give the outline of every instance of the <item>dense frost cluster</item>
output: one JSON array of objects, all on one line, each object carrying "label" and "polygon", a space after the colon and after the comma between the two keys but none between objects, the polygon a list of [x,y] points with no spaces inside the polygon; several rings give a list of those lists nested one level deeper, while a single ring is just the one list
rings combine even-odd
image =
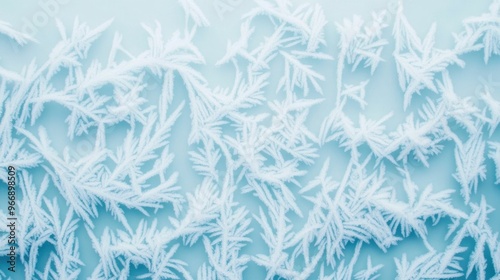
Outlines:
[{"label": "dense frost cluster", "polygon": [[[227,49],[215,65],[233,71],[229,88],[212,83],[200,69],[206,62],[202,48],[194,43],[198,31],[211,24],[194,0],[182,0],[176,8],[185,10],[186,24],[167,37],[160,24],[143,25],[149,48],[137,54],[129,50],[110,20],[94,27],[76,19],[71,27],[57,21],[60,38],[45,61],[35,60],[18,72],[0,66],[0,179],[7,184],[7,168],[14,165],[18,169],[17,228],[18,268],[25,270],[12,275],[1,262],[0,279],[82,279],[82,269],[89,270],[90,279],[129,279],[140,268],[139,277],[157,279],[256,279],[252,270],[263,269],[265,279],[377,279],[384,270],[391,269],[398,279],[500,279],[500,240],[488,217],[500,199],[481,195],[482,182],[490,178],[497,189],[500,182],[500,94],[486,84],[466,97],[456,93],[450,69],[467,67],[463,56],[479,52],[487,65],[500,55],[500,1],[494,0],[485,13],[464,19],[462,31],[455,35],[455,48],[443,49],[435,47],[436,24],[421,38],[405,16],[404,6],[400,4],[389,22],[385,11],[374,12],[371,18],[355,16],[328,23],[323,8],[317,4],[292,4],[287,0],[255,0],[254,7],[240,19],[240,38],[228,38]],[[405,115],[392,130],[386,123],[397,118],[389,110],[376,120],[365,113],[368,95],[384,95],[384,88],[367,90],[379,67],[382,63],[394,63]],[[432,165],[432,159],[440,157],[445,144],[454,148],[454,186],[418,185],[410,170],[411,164],[425,169]],[[63,132],[68,144],[92,134],[92,148],[86,153],[73,153],[74,146],[58,147],[42,119],[51,105],[65,108],[67,130]],[[417,256],[401,253],[390,269],[380,259],[366,256],[365,249],[384,253],[409,238],[417,238],[427,253]],[[201,183],[190,191],[178,181],[185,175],[172,163],[178,158],[188,158]],[[21,33],[5,22],[0,20],[0,33],[20,45],[37,44],[32,37]],[[449,227],[444,248],[436,248],[429,240],[428,228],[444,222]],[[107,60],[92,57],[88,51],[104,37],[114,35]],[[99,259],[96,267],[90,267],[80,254],[84,240],[90,240]],[[188,130],[187,152],[173,150],[171,140],[176,130]],[[0,257],[8,254],[6,212],[0,214]],[[204,263],[195,266],[180,250],[202,246]],[[111,214],[119,225],[97,230],[95,224],[100,215]],[[112,128],[121,126],[127,129],[119,144],[109,142]],[[316,129],[310,125],[314,108],[326,102],[331,105],[327,115],[314,114]],[[332,147],[340,148],[348,159],[347,166],[328,154]],[[338,41],[327,41],[326,29],[336,32]],[[182,115],[189,115],[189,125],[176,126]],[[260,252],[248,249],[255,243],[266,244]],[[362,80],[351,77],[355,72],[366,72]],[[388,171],[399,176],[399,180],[388,180]],[[159,88],[147,87],[152,80],[160,82]],[[487,168],[488,162],[493,162],[497,172]],[[252,206],[246,205],[242,197],[252,200]],[[319,62],[330,69],[315,67]],[[498,67],[493,75],[500,76]]]}]

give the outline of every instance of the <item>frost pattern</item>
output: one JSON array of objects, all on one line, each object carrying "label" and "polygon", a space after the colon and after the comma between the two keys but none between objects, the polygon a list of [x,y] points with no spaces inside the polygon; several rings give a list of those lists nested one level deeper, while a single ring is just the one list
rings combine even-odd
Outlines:
[{"label": "frost pattern", "polygon": [[[185,12],[185,27],[165,39],[161,24],[143,25],[149,48],[135,55],[122,44],[122,35],[115,32],[106,62],[90,57],[89,52],[103,34],[110,34],[113,24],[111,19],[94,28],[76,19],[70,29],[58,20],[57,25],[61,38],[42,65],[33,60],[18,73],[0,66],[0,166],[5,170],[10,164],[19,169],[19,182],[17,247],[26,279],[78,279],[86,262],[80,255],[83,234],[89,239],[99,260],[88,279],[128,279],[139,266],[144,268],[138,278],[165,279],[243,279],[257,266],[265,270],[265,279],[377,279],[385,268],[375,257],[360,257],[367,246],[385,253],[413,236],[425,246],[427,253],[413,258],[404,253],[394,260],[396,279],[432,279],[455,278],[500,279],[500,239],[487,220],[498,198],[481,196],[482,181],[500,183],[500,145],[497,128],[500,121],[500,99],[498,93],[485,85],[478,96],[459,96],[454,89],[451,68],[467,66],[463,58],[468,53],[481,52],[487,65],[500,54],[500,1],[494,0],[485,14],[465,19],[453,50],[435,47],[436,24],[420,39],[400,5],[392,22],[384,22],[386,12],[375,12],[369,20],[356,16],[328,24],[320,4],[293,5],[287,0],[255,0],[255,7],[240,19],[240,38],[228,40],[227,49],[215,66],[233,69],[234,83],[228,87],[212,85],[199,68],[206,63],[201,49],[193,42],[199,29],[211,24],[194,0],[182,0],[179,7]],[[365,115],[370,82],[380,65],[394,60],[406,116],[392,132],[385,123],[396,118],[392,111],[377,119]],[[446,142],[454,146],[455,172],[449,176],[457,183],[444,188],[433,185],[419,186],[412,177],[411,164],[428,169],[443,151]],[[85,154],[73,154],[70,145],[59,150],[41,119],[54,104],[66,109],[67,138],[70,142],[95,133],[91,150]],[[179,184],[180,172],[173,163],[176,157],[188,157],[201,182],[193,192]],[[429,227],[441,223],[449,224],[445,250],[434,248],[429,239]],[[189,129],[187,154],[174,153],[170,145],[175,129]],[[0,33],[22,46],[36,40],[15,30],[10,24],[0,20]],[[178,250],[198,245],[204,248],[205,262],[195,268]],[[6,213],[0,211],[0,257],[8,253]],[[94,224],[97,218],[107,212],[119,223],[97,232]],[[310,126],[312,112],[327,103],[330,112],[319,121],[319,130]],[[108,139],[119,124],[128,128],[119,146],[113,145]],[[342,149],[350,161],[343,168],[328,151],[333,146]],[[339,38],[335,51],[329,51],[326,31],[329,24]],[[370,78],[353,82],[347,71],[362,72],[369,68]],[[251,196],[257,205],[256,212],[239,200],[240,195]],[[254,254],[248,249],[254,241],[266,244],[266,250]],[[188,128],[178,128],[179,118],[187,114],[191,120]],[[335,74],[313,67],[318,61],[336,69]],[[261,19],[267,22],[266,38],[260,38]],[[152,78],[160,82],[162,88],[147,90]],[[38,259],[41,250],[51,250],[47,260]],[[130,211],[141,216],[139,223],[131,222]],[[454,203],[455,190],[463,197],[462,204]],[[390,43],[395,43],[391,55],[385,54]],[[326,86],[327,80],[335,81],[334,90]],[[6,271],[0,271],[2,279],[11,275]],[[496,171],[487,169],[490,159]],[[4,171],[0,180],[8,182]],[[339,178],[333,170],[342,170]]]}]

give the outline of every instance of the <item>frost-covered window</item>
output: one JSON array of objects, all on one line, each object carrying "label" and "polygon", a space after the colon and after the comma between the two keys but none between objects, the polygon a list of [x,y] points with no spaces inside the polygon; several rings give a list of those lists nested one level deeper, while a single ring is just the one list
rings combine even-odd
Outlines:
[{"label": "frost-covered window", "polygon": [[267,0],[89,1],[44,0],[1,3],[0,20],[0,279],[387,279],[500,279],[500,180],[500,0],[462,1],[428,1]]}]

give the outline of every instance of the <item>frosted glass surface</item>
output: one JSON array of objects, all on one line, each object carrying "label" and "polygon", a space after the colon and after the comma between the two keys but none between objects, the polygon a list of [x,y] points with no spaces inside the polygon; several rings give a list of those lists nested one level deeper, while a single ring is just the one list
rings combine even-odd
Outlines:
[{"label": "frosted glass surface", "polygon": [[[2,202],[3,220],[7,215],[7,166],[14,165],[18,171],[17,204],[33,211],[17,209],[17,238],[26,238],[25,242],[18,240],[16,272],[8,271],[7,228],[1,228],[0,279],[46,279],[45,270],[57,271],[56,256],[67,256],[57,250],[57,233],[38,243],[41,233],[32,225],[35,238],[23,233],[25,216],[51,215],[50,206],[56,199],[62,224],[70,208],[75,219],[74,238],[78,240],[79,272],[67,279],[119,279],[121,272],[123,279],[152,278],[156,270],[147,264],[163,265],[160,261],[170,253],[182,263],[169,262],[171,273],[158,274],[158,279],[179,278],[210,279],[203,269],[222,279],[317,279],[323,275],[335,275],[333,279],[365,279],[356,273],[366,270],[369,257],[373,266],[381,265],[377,279],[427,279],[421,265],[406,278],[409,268],[397,269],[403,257],[415,264],[420,256],[435,253],[436,258],[425,261],[426,265],[455,255],[459,267],[447,266],[456,279],[500,279],[499,206],[500,131],[495,126],[500,120],[500,31],[498,11],[499,1],[360,1],[245,1],[241,0],[131,1],[1,1],[0,6],[0,35],[1,129]],[[84,55],[62,63],[52,76],[45,66],[64,55],[51,55],[61,39],[63,25],[69,41],[76,22],[93,29],[113,19]],[[151,48],[147,29],[161,33],[164,42],[191,34],[190,44],[198,49],[172,53],[168,66],[153,57],[135,70],[98,72],[128,61],[142,61],[138,56]],[[355,71],[349,57],[342,56],[341,27],[361,21],[365,24],[359,31],[380,44],[380,48],[358,48],[353,53],[381,60],[370,70],[369,59],[362,59]],[[428,53],[405,72],[399,69],[405,55],[417,52],[417,47],[397,49],[395,23],[404,18],[423,46],[433,41]],[[463,40],[467,20],[490,12],[489,34],[477,38],[477,48],[471,50],[460,47],[454,36]],[[234,231],[248,219],[248,230],[230,254],[223,255],[218,234],[224,218],[237,224]],[[432,123],[420,113],[431,102],[439,108],[430,114],[440,116],[424,140],[401,126],[413,116],[413,123]],[[417,144],[436,140],[437,153],[422,156],[396,143],[398,129]],[[220,63],[240,37],[246,21],[260,4],[263,10],[250,21],[253,32],[236,57]],[[211,213],[199,203],[218,205],[214,213],[177,236],[178,222],[183,220],[199,207],[202,215]],[[153,201],[160,196],[148,192],[171,178],[174,182],[167,200],[135,207],[140,195],[149,194]],[[307,51],[311,36],[296,30],[308,30],[322,14],[326,20],[318,46]],[[233,100],[244,94],[244,85],[265,78],[255,100],[243,100],[241,107]],[[280,248],[274,239],[264,234],[261,218],[265,216],[275,235],[288,229],[286,248]],[[81,106],[101,98],[107,98],[95,112],[102,117],[102,132]],[[1,22],[9,23],[12,29],[29,34],[34,40],[22,45],[3,33]],[[174,121],[164,140],[141,136],[150,123],[152,136],[170,116]],[[256,61],[279,28],[283,29],[280,46],[270,50],[269,60]],[[135,233],[144,226],[158,231],[137,244],[118,234]],[[385,139],[381,145],[362,142],[378,120],[385,120],[377,139]],[[427,191],[430,185],[433,193],[445,196],[429,202],[425,209],[408,197],[414,192],[418,201]],[[423,70],[432,58],[446,52],[457,56],[432,69]],[[332,117],[340,102],[345,102],[340,112],[353,123],[325,128],[330,117],[336,125],[342,119]],[[182,3],[203,14],[209,24],[198,26],[194,17],[187,18]],[[373,220],[379,217],[392,235],[377,241]],[[478,166],[466,165],[458,172],[459,145],[470,160],[483,159]],[[378,177],[383,187],[357,198],[364,178],[372,186]],[[363,84],[363,102],[338,94]],[[314,81],[300,82],[292,62],[300,63],[304,72],[311,71]],[[408,234],[395,222],[394,213],[422,224],[410,224]],[[269,11],[280,4],[289,3],[290,18],[284,18]],[[35,196],[48,187],[32,207],[21,185],[30,185]],[[23,82],[28,80],[27,100],[13,101]],[[293,23],[308,11],[317,12],[305,26]],[[373,13],[381,13],[382,32],[371,25]],[[100,148],[105,154],[95,169],[84,164],[96,158]],[[478,265],[474,266],[474,254],[478,243],[485,242]],[[444,102],[447,81],[451,82],[454,101]],[[42,102],[43,96],[65,91],[69,99],[54,97]],[[43,69],[39,79],[30,82],[27,72]],[[133,183],[155,170],[162,170],[138,186]],[[488,212],[484,228],[472,216]],[[79,74],[104,82],[90,87]],[[103,191],[110,177],[116,181],[116,190]],[[150,159],[133,161],[143,155],[140,147],[150,150]],[[200,163],[210,165],[215,157],[212,173],[199,169]],[[313,185],[322,174],[334,183]],[[272,221],[277,210],[284,211],[283,222]],[[197,161],[194,152],[209,150],[218,156],[200,155]],[[200,188],[211,194],[201,194],[201,200],[190,200]],[[37,159],[35,164],[23,164],[24,154]],[[469,119],[475,132],[469,131],[459,118]],[[20,74],[20,80],[10,79],[2,70]],[[463,252],[453,242],[462,231],[466,236],[459,243]],[[105,250],[117,253],[107,257],[115,266],[102,260]],[[202,57],[199,62],[185,63],[189,55]],[[337,221],[344,229],[331,221],[338,211],[345,211]],[[199,78],[206,83],[198,88],[189,83]],[[51,149],[41,149],[45,132]],[[162,244],[161,254],[150,249],[151,244]],[[101,62],[96,75],[92,76],[93,61]],[[77,209],[74,198],[92,210]],[[70,124],[75,114],[81,114],[74,129]],[[492,207],[490,211],[479,211],[482,202]],[[406,85],[398,79],[398,71],[407,77]],[[345,61],[339,84],[339,61]],[[377,243],[394,238],[394,243],[386,246]],[[359,145],[349,146],[351,139],[361,139]],[[464,187],[458,177],[469,174]],[[331,244],[328,234],[334,237],[339,244]],[[319,212],[320,199],[328,201]],[[446,237],[455,220],[457,228]],[[231,259],[243,261],[241,266],[231,263]],[[128,151],[136,158],[127,163]],[[244,211],[244,219],[237,215],[238,208]],[[162,169],[160,160],[171,161]],[[412,96],[405,109],[405,96]],[[18,148],[12,141],[25,141]],[[112,47],[121,38],[119,50]],[[109,233],[117,239],[104,240]],[[76,196],[68,199],[69,188]],[[485,62],[488,47],[493,50]],[[161,105],[161,95],[169,102]],[[27,273],[28,262],[34,267]],[[272,201],[262,198],[265,192]]]}]

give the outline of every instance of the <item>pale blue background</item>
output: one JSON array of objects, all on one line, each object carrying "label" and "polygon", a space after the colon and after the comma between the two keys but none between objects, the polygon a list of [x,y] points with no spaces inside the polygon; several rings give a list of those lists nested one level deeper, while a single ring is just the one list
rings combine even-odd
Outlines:
[{"label": "pale blue background", "polygon": [[[166,38],[174,31],[184,27],[184,16],[178,1],[79,1],[73,0],[61,6],[56,16],[63,21],[70,31],[75,16],[94,27],[112,17],[115,22],[91,50],[89,56],[95,58],[106,58],[114,31],[123,34],[123,44],[131,53],[139,53],[147,48],[146,34],[141,27],[140,22],[152,26],[157,19],[162,25]],[[195,43],[205,57],[207,64],[199,67],[212,87],[217,85],[230,86],[234,75],[232,66],[214,67],[215,62],[223,56],[228,39],[235,40],[239,37],[240,17],[254,5],[252,1],[243,1],[221,17],[216,12],[214,0],[199,1],[212,26],[200,28],[195,37]],[[454,1],[404,0],[405,13],[420,37],[424,37],[433,22],[437,23],[436,48],[453,48],[453,33],[462,31],[462,20],[467,17],[479,15],[487,11],[489,1]],[[395,115],[387,122],[390,131],[404,120],[403,95],[397,83],[395,65],[391,57],[393,47],[390,26],[384,34],[391,44],[385,48],[383,56],[387,61],[381,64],[369,83],[366,100],[368,104],[365,113],[372,118],[382,117],[391,110]],[[47,24],[39,27],[34,36],[40,43],[19,47],[8,41],[4,36],[0,37],[0,64],[7,69],[19,71],[34,58],[40,63],[46,60],[48,54],[59,38],[54,19],[49,17]],[[334,23],[357,13],[367,21],[371,11],[389,9],[394,1],[325,1],[318,1],[324,8],[328,23],[325,30],[328,46],[322,50],[336,57],[338,36]],[[458,191],[460,185],[450,176],[454,171],[453,145],[448,142],[443,152],[430,161],[430,168],[423,168],[416,162],[413,178],[422,188],[431,182],[436,189],[455,188],[455,206],[466,210]],[[480,83],[480,77],[486,78],[492,74],[499,82],[500,59],[494,56],[486,67],[481,53],[474,53],[462,57],[466,63],[464,70],[452,65],[450,71],[457,93],[463,96],[472,95]],[[181,173],[178,184],[188,192],[192,191],[202,179],[194,173],[187,155],[189,148],[186,141],[189,130],[189,113],[185,110],[173,130],[171,141],[171,149],[176,155],[173,168]],[[367,254],[371,254],[373,263],[385,265],[380,279],[392,279],[395,275],[394,257],[400,258],[403,253],[407,253],[410,259],[427,251],[420,240],[411,236],[384,254],[374,245],[364,247],[357,268],[364,268]],[[54,147],[60,150],[67,145],[75,150],[84,137],[76,139],[72,144],[66,137],[65,111],[57,106],[47,106],[43,116],[37,123],[46,126]],[[24,1],[0,0],[0,19],[9,22],[17,29],[22,29],[26,19],[31,21],[36,14],[43,10],[37,1]],[[323,61],[314,67],[328,79],[323,84],[326,101],[315,110],[309,119],[311,130],[317,133],[321,121],[332,107],[334,96],[335,61],[327,62]],[[347,155],[334,144],[330,143],[321,149],[322,155],[310,169],[310,174],[301,179],[303,183],[317,174],[327,156],[331,157],[336,179],[340,177],[347,163]],[[85,264],[80,275],[82,279],[90,275],[98,261],[81,221],[79,231],[81,258]],[[484,194],[492,206],[500,205],[500,186],[493,184],[494,167],[491,160],[487,160],[488,168],[488,179],[480,184],[478,194],[472,197],[476,201]],[[178,250],[177,257],[188,261],[193,276],[206,258],[202,244],[198,242],[194,247]],[[444,238],[449,220],[444,219],[437,226],[428,228],[430,242],[438,251],[445,248]],[[255,230],[250,235],[254,243],[244,248],[243,252],[252,255],[269,252],[260,238],[259,224],[251,223]],[[251,194],[241,195],[237,190],[237,200],[253,214],[257,212],[259,204]],[[95,224],[95,230],[98,234],[106,226],[122,227],[103,210]],[[262,279],[265,275],[265,270],[250,262],[244,276],[248,279]],[[496,232],[500,231],[500,212],[496,211],[490,215],[491,225]],[[119,144],[127,127],[117,127],[113,134],[114,140]],[[366,76],[366,70],[351,74],[346,71],[346,78]],[[40,263],[44,264],[49,251],[41,249]],[[135,212],[129,212],[130,220],[137,222],[141,215]],[[298,229],[304,221],[296,217],[292,217]],[[301,207],[310,208],[310,203],[299,200]],[[161,214],[172,210],[166,209],[157,213],[161,223]],[[352,246],[348,246],[346,257],[351,255]],[[31,172],[40,175],[42,171],[38,169]],[[273,79],[279,78],[279,68]],[[139,274],[146,271],[140,269],[134,273]],[[61,197],[58,204],[64,205]],[[498,132],[493,136],[500,139]],[[154,79],[151,86],[155,90]]]}]

